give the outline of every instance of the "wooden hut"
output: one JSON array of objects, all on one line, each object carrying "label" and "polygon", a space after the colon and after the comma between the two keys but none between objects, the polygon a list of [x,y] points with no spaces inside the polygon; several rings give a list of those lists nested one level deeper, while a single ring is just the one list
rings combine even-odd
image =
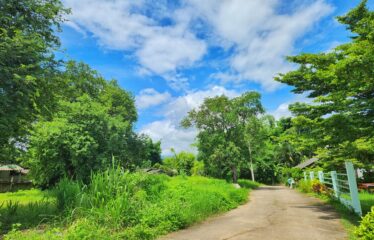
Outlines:
[{"label": "wooden hut", "polygon": [[13,164],[7,164],[9,165],[4,165],[0,166],[0,192],[10,191],[20,189],[30,188],[32,186],[32,182],[28,179],[27,180],[28,169],[25,169],[17,165]]}]

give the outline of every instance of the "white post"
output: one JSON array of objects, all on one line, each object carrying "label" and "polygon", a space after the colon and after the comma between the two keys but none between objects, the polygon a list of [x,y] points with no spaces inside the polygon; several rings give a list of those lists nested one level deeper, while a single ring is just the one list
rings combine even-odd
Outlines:
[{"label": "white post", "polygon": [[310,173],[310,180],[314,180],[314,172],[312,170]]},{"label": "white post", "polygon": [[339,198],[339,194],[340,196],[337,182],[337,175],[336,171],[331,171],[331,177],[334,191],[336,199],[337,198]]},{"label": "white post", "polygon": [[358,215],[362,216],[361,204],[360,203],[357,185],[355,171],[352,162],[345,162],[346,170],[348,178],[349,187],[352,204],[353,207],[355,211]]},{"label": "white post", "polygon": [[324,183],[324,176],[323,171],[318,171],[318,177],[320,182],[323,183]]}]

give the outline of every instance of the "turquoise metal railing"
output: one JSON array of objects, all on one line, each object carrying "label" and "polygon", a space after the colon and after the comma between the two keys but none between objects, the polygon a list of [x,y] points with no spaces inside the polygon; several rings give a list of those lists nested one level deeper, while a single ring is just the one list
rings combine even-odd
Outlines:
[{"label": "turquoise metal railing", "polygon": [[[323,171],[318,171],[317,176],[318,176],[318,180],[329,188],[334,192],[334,196],[342,203],[349,208],[350,208],[356,213],[361,216],[362,214],[361,205],[359,199],[358,191],[355,172],[352,162],[345,162],[346,173],[338,173],[334,171],[324,173]],[[312,171],[308,173],[304,171],[304,180],[311,180],[315,179],[315,173]]]}]

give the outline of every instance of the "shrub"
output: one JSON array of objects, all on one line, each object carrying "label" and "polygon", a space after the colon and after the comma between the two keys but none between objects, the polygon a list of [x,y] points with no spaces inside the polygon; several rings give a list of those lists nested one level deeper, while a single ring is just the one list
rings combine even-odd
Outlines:
[{"label": "shrub", "polygon": [[73,208],[77,205],[77,201],[81,192],[81,186],[78,182],[72,181],[66,178],[65,178],[60,181],[52,191],[52,195],[56,198],[56,206],[58,210],[62,211],[67,210],[71,210],[71,208]]},{"label": "shrub", "polygon": [[287,182],[287,179],[291,177],[296,181],[303,179],[303,170],[299,168],[286,168],[286,167],[282,169],[282,180],[283,182]]},{"label": "shrub", "polygon": [[249,180],[243,179],[239,179],[238,182],[239,185],[244,188],[251,189],[255,189],[259,187],[260,185],[260,183]]},{"label": "shrub", "polygon": [[360,224],[355,230],[355,236],[360,240],[370,240],[374,239],[374,205],[371,209],[371,212],[367,213],[362,219],[361,223]]},{"label": "shrub", "polygon": [[310,193],[312,190],[312,182],[308,180],[304,180],[304,179],[299,181],[297,186],[300,191],[306,193]]},{"label": "shrub", "polygon": [[331,191],[328,187],[317,180],[313,180],[311,183],[311,187],[313,192],[318,194],[331,195]]}]

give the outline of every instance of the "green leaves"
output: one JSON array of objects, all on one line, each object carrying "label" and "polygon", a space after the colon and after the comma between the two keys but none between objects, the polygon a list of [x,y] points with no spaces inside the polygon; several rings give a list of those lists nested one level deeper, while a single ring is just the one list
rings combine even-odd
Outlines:
[{"label": "green leaves", "polygon": [[199,130],[198,137],[198,142],[199,158],[203,160],[205,164],[205,169],[207,174],[217,177],[225,177],[230,171],[234,182],[236,182],[240,168],[244,163],[248,153],[244,136],[246,124],[251,117],[255,118],[264,111],[260,99],[260,94],[256,92],[247,92],[238,97],[230,99],[224,95],[205,99],[203,104],[200,107],[189,112],[187,117],[182,120],[181,125],[185,127],[190,127],[194,126]]},{"label": "green leaves", "polygon": [[347,26],[354,34],[352,42],[338,46],[329,53],[305,54],[289,57],[288,60],[299,65],[298,69],[276,77],[275,80],[294,86],[294,93],[307,93],[309,97],[313,99],[313,104],[302,104],[298,103],[291,105],[290,109],[296,117],[293,121],[293,130],[288,131],[285,135],[293,136],[301,141],[292,141],[303,155],[309,155],[304,151],[309,148],[308,152],[317,152],[326,167],[334,167],[341,165],[343,161],[350,159],[362,167],[369,168],[374,158],[373,152],[367,151],[358,153],[358,149],[354,147],[356,141],[361,138],[371,142],[374,135],[374,44],[374,12],[369,10],[366,6],[366,1],[362,1],[359,5],[344,16],[338,17],[339,21]]}]

